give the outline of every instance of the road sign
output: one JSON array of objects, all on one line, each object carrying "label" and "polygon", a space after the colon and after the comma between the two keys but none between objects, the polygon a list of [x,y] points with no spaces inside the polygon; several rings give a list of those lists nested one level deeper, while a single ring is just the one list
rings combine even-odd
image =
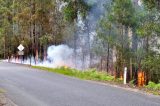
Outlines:
[{"label": "road sign", "polygon": [[19,51],[23,51],[24,50],[24,46],[21,44],[17,47]]},{"label": "road sign", "polygon": [[24,51],[18,51],[18,55],[22,56],[23,54],[24,56]]}]

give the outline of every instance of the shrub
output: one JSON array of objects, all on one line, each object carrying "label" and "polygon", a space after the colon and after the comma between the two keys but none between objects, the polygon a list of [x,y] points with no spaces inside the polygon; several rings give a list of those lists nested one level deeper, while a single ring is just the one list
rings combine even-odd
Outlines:
[{"label": "shrub", "polygon": [[128,83],[132,86],[134,86],[134,80],[132,80]]},{"label": "shrub", "polygon": [[151,90],[160,90],[160,83],[158,84],[155,83],[150,81],[148,85],[145,87]]}]

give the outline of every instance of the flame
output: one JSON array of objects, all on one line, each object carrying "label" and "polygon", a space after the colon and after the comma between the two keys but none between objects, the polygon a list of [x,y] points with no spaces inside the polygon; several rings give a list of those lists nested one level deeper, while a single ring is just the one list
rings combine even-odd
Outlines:
[{"label": "flame", "polygon": [[69,68],[69,65],[63,62],[61,62],[56,65],[59,67],[64,67],[65,69]]}]

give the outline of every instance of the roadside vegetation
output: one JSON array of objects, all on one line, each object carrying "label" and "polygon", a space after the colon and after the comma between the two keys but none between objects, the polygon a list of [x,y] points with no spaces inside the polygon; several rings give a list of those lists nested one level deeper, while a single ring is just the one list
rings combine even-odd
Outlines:
[{"label": "roadside vegetation", "polygon": [[148,92],[152,93],[156,95],[160,95],[160,83],[156,84],[156,83],[150,81],[148,85],[146,86],[145,87],[147,92]]},{"label": "roadside vegetation", "polygon": [[108,74],[105,72],[99,72],[93,69],[92,70],[80,71],[78,70],[65,67],[55,68],[40,67],[38,66],[33,66],[31,67],[35,68],[48,71],[51,72],[52,72],[65,75],[78,78],[86,80],[102,81],[110,81],[108,82],[114,81],[115,78],[113,78],[115,77]]}]

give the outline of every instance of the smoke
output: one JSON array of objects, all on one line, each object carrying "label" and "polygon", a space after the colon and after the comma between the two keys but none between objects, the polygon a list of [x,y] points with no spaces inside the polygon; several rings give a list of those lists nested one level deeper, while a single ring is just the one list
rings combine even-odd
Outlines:
[{"label": "smoke", "polygon": [[140,0],[138,0],[138,5],[141,6],[142,6],[142,1]]},{"label": "smoke", "polygon": [[73,49],[69,47],[66,45],[60,45],[56,46],[54,45],[49,47],[48,46],[47,55],[47,60],[43,61],[40,60],[40,59],[35,62],[35,61],[34,57],[23,60],[21,59],[23,58],[16,58],[12,57],[10,60],[10,62],[15,63],[20,63],[29,65],[30,64],[34,66],[42,66],[55,68],[58,67],[65,66],[74,68],[73,59]]},{"label": "smoke", "polygon": [[51,46],[48,48],[47,55],[48,53],[47,59],[52,62],[55,67],[60,66],[66,66],[73,67],[72,64],[73,50],[74,49],[70,48],[66,45],[61,45],[57,46]]},{"label": "smoke", "polygon": [[105,5],[111,0],[83,0],[92,8],[89,11],[87,16],[85,17],[87,18],[82,18],[80,14],[78,13],[77,25],[77,29],[74,36],[73,40],[69,41],[70,42],[68,43],[73,42],[71,46],[74,50],[75,57],[75,61],[76,67],[80,68],[81,69],[85,69],[90,67],[92,66],[90,65],[95,66],[94,64],[97,64],[98,60],[95,53],[94,52],[95,45],[97,45],[97,35],[96,30],[98,26],[99,22],[100,19],[104,16],[105,12]]}]

